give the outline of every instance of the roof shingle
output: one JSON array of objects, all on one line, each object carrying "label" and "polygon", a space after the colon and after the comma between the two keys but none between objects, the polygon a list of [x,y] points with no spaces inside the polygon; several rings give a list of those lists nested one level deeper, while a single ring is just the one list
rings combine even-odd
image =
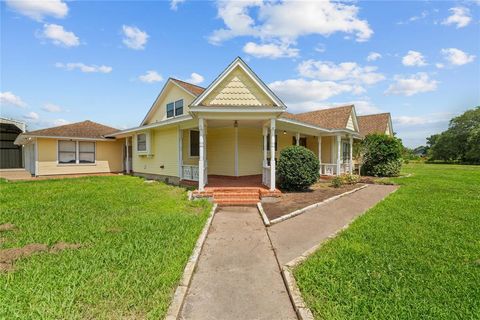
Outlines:
[{"label": "roof shingle", "polygon": [[186,90],[193,94],[193,95],[198,96],[205,91],[205,88],[189,83],[184,81],[173,78],[170,79],[182,87]]},{"label": "roof shingle", "polygon": [[345,129],[347,125],[349,117],[351,114],[353,107],[353,105],[324,109],[308,112],[296,114],[293,114],[285,112],[282,117],[300,121],[306,123],[328,129]]},{"label": "roof shingle", "polygon": [[382,134],[386,132],[390,119],[390,113],[379,113],[381,114],[376,114],[360,116],[357,117],[360,133],[363,136],[376,133]]},{"label": "roof shingle", "polygon": [[103,139],[105,135],[113,133],[120,130],[87,120],[86,121],[65,125],[49,128],[26,132],[25,135],[30,136],[62,137],[77,138]]}]

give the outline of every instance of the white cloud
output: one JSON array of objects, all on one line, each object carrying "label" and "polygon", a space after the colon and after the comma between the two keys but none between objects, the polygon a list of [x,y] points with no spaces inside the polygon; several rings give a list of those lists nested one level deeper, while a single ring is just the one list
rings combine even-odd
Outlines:
[{"label": "white cloud", "polygon": [[466,26],[471,22],[472,18],[469,9],[465,7],[454,7],[449,9],[450,10],[451,14],[448,18],[443,21],[442,20],[442,24],[447,25],[452,25],[452,24],[456,25],[456,28],[461,28]]},{"label": "white cloud", "polygon": [[447,49],[442,49],[441,52],[446,60],[451,64],[454,65],[458,66],[466,64],[473,62],[476,56],[475,55],[471,55],[456,48],[445,48]]},{"label": "white cloud", "polygon": [[24,15],[37,21],[41,21],[44,17],[49,16],[57,18],[64,18],[68,13],[68,6],[61,0],[7,0],[6,3],[9,7],[18,12]]},{"label": "white cloud", "polygon": [[176,11],[178,9],[178,5],[181,3],[185,2],[185,0],[171,0],[170,3],[170,9]]},{"label": "white cloud", "polygon": [[54,126],[58,126],[70,124],[71,122],[67,120],[63,119],[60,118],[60,119],[49,120],[48,123],[50,123],[50,125]]},{"label": "white cloud", "polygon": [[[318,34],[326,36],[339,32],[355,35],[357,41],[367,41],[373,33],[367,21],[358,18],[359,8],[354,5],[349,5],[337,2],[327,1],[273,1],[250,0],[246,1],[217,1],[218,16],[225,23],[225,28],[215,30],[209,37],[209,41],[214,44],[239,36],[251,36],[266,40],[276,39],[286,43],[294,43],[298,37],[313,34]],[[256,20],[252,11],[257,13]]]},{"label": "white cloud", "polygon": [[74,33],[70,31],[66,31],[63,26],[55,24],[44,24],[43,29],[38,35],[41,38],[49,39],[53,43],[59,46],[72,47],[80,45],[80,41],[78,37]]},{"label": "white cloud", "polygon": [[452,118],[453,114],[451,113],[446,112],[442,113],[434,113],[422,116],[396,116],[391,119],[396,125],[403,126],[412,126],[429,124],[448,121]]},{"label": "white cloud", "polygon": [[417,51],[409,50],[407,54],[402,59],[402,61],[403,65],[408,66],[423,66],[427,65],[425,58],[422,53],[421,53]]},{"label": "white cloud", "polygon": [[397,22],[398,25],[408,24],[412,22],[424,19],[429,15],[429,12],[425,10],[423,11],[422,11],[420,15],[416,16],[413,16],[408,19],[409,20]]},{"label": "white cloud", "polygon": [[317,52],[322,53],[324,53],[326,50],[326,46],[324,44],[320,43],[313,49]]},{"label": "white cloud", "polygon": [[28,120],[35,121],[39,120],[39,114],[35,112],[32,111],[28,113],[23,116],[24,118]]},{"label": "white cloud", "polygon": [[124,44],[128,47],[135,50],[142,50],[144,49],[146,44],[149,37],[149,35],[145,32],[134,26],[131,26],[123,25],[122,28],[124,36],[123,41]]},{"label": "white cloud", "polygon": [[163,80],[163,78],[157,71],[153,70],[148,70],[145,74],[138,77],[140,81],[141,81],[145,83],[150,83],[159,82]]},{"label": "white cloud", "polygon": [[51,103],[47,103],[42,107],[42,111],[43,110],[47,112],[54,113],[58,113],[63,111],[63,108],[57,105]]},{"label": "white cloud", "polygon": [[368,61],[375,61],[383,57],[382,56],[380,53],[374,52],[370,52],[366,59]]},{"label": "white cloud", "polygon": [[10,105],[22,108],[24,108],[28,105],[18,96],[9,91],[5,91],[7,92],[0,92],[0,104],[3,105]]},{"label": "white cloud", "polygon": [[248,54],[258,58],[268,58],[275,59],[285,57],[294,57],[298,56],[299,49],[295,48],[291,48],[288,44],[283,43],[277,44],[272,43],[266,44],[257,44],[253,42],[247,42],[243,48],[243,51]]},{"label": "white cloud", "polygon": [[437,63],[435,64],[436,68],[441,69],[443,69],[445,67],[443,63]]},{"label": "white cloud", "polygon": [[334,96],[344,93],[349,93],[358,94],[363,93],[363,89],[358,86],[347,84],[338,83],[333,81],[323,81],[299,79],[290,79],[282,81],[275,81],[269,84],[269,87],[288,105],[289,111],[298,112],[302,110],[316,108],[324,101]]},{"label": "white cloud", "polygon": [[385,79],[383,74],[376,72],[377,68],[372,66],[367,66],[363,67],[354,62],[345,62],[338,64],[327,61],[306,60],[299,64],[298,69],[300,76],[322,80],[343,81],[360,84],[365,84],[369,85],[374,84]]},{"label": "white cloud", "polygon": [[203,82],[204,81],[204,77],[201,75],[197,73],[193,72],[192,74],[191,72],[190,78],[189,78],[184,81],[194,84],[199,84]]},{"label": "white cloud", "polygon": [[63,70],[71,71],[77,69],[85,73],[109,73],[112,71],[112,67],[103,65],[99,66],[95,65],[87,65],[83,63],[57,63],[54,65],[58,68],[65,69]]},{"label": "white cloud", "polygon": [[428,73],[420,72],[409,76],[405,76],[397,75],[394,77],[395,83],[391,84],[385,92],[385,94],[411,96],[420,93],[432,91],[435,91],[437,88],[438,81],[429,78]]}]

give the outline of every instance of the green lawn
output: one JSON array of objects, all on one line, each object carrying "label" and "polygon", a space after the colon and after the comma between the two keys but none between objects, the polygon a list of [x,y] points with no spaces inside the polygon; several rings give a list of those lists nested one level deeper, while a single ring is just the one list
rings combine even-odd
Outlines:
[{"label": "green lawn", "polygon": [[480,166],[438,165],[413,164],[404,167],[404,173],[413,173],[411,177],[393,179],[402,187],[356,221],[336,238],[328,242],[317,252],[295,270],[295,276],[304,298],[317,319],[480,319]]},{"label": "green lawn", "polygon": [[14,223],[18,229],[14,231],[0,232],[0,236],[5,242],[0,245],[0,249],[19,247],[32,243],[44,243],[50,246],[60,241],[83,244],[81,249],[63,251],[59,253],[41,253],[16,261],[14,272],[0,273],[0,319],[75,319],[160,318],[164,316],[183,269],[208,216],[211,206],[208,202],[187,202],[185,190],[160,183],[145,184],[142,179],[128,176],[113,176],[27,182],[8,183],[0,180],[0,223]]}]

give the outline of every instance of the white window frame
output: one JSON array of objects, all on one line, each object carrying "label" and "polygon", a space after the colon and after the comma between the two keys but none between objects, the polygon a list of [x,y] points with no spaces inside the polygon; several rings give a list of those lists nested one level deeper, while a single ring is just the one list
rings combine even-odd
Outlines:
[{"label": "white window frame", "polygon": [[[75,166],[73,165],[79,166],[77,165],[83,166],[96,165],[96,158],[97,154],[96,147],[96,141],[84,140],[74,140],[58,139],[56,145],[56,154],[57,160],[56,158],[57,165],[62,166]],[[59,160],[59,145],[61,141],[74,142],[75,142],[75,163],[61,163]],[[79,143],[80,141],[85,142],[93,142],[94,144],[94,162],[92,163],[80,163],[79,155],[80,155],[79,147]]]},{"label": "white window frame", "polygon": [[[171,101],[165,104],[165,119],[170,119],[175,118],[181,116],[185,114],[185,103],[183,98],[177,100]],[[182,101],[183,106],[182,107],[182,114],[177,115],[176,112],[176,108],[175,104],[180,101]],[[168,106],[169,104],[173,104],[173,115],[169,117],[168,114]]]},{"label": "white window frame", "polygon": [[[188,146],[188,150],[189,158],[197,159],[200,157],[198,156],[192,156],[191,153],[191,132],[194,131],[198,132],[199,136],[200,134],[199,130],[194,129],[190,129],[189,131],[188,140],[189,141]],[[200,149],[200,146],[199,147]]]},{"label": "white window frame", "polygon": [[[147,132],[140,132],[135,135],[135,149],[138,155],[150,155],[151,153],[151,137],[150,132],[146,131]],[[140,135],[145,135],[146,139],[146,150],[138,150],[138,136]]]}]

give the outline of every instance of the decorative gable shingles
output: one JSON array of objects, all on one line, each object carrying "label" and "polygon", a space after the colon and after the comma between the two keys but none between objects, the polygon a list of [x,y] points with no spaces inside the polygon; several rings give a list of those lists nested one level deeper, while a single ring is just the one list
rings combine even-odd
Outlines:
[{"label": "decorative gable shingles", "polygon": [[255,106],[259,107],[266,106],[274,106],[273,102],[262,90],[244,71],[237,67],[206,97],[202,104],[206,106]]}]

